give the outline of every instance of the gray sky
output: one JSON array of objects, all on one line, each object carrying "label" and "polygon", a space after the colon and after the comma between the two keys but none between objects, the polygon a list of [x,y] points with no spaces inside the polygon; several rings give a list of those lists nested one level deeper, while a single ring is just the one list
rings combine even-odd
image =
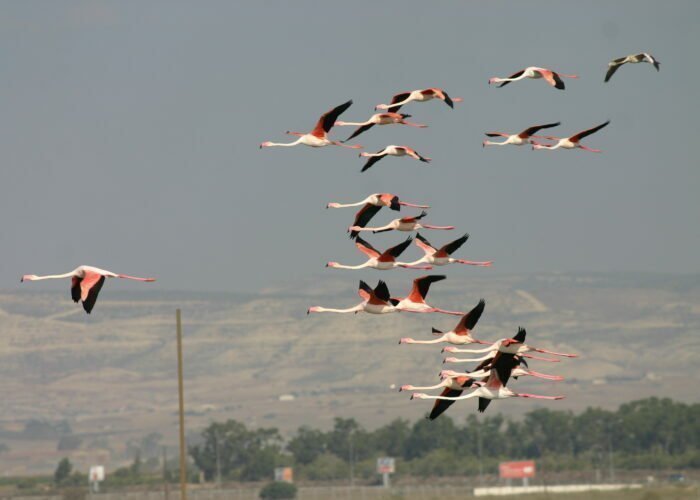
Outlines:
[{"label": "gray sky", "polygon": [[[437,245],[470,231],[472,237],[457,257],[495,260],[498,271],[633,271],[700,272],[700,171],[696,155],[698,98],[697,93],[700,2],[595,2],[403,1],[397,2],[228,2],[5,2],[0,17],[2,73],[0,143],[3,164],[0,185],[0,287],[13,289],[22,273],[62,273],[85,263],[124,273],[158,276],[161,289],[254,291],[285,281],[340,272],[322,268],[329,259],[351,264],[364,260],[344,234],[354,210],[323,210],[327,201],[356,201],[373,192],[392,192],[407,200],[431,203],[428,223],[457,225],[458,231],[425,233]],[[453,112],[439,102],[412,104],[403,109],[431,128],[380,127],[363,134],[358,142],[373,152],[389,144],[406,144],[435,160],[428,166],[409,159],[387,158],[362,175],[356,151],[334,148],[257,149],[262,140],[286,142],[285,130],[310,130],[321,113],[351,98],[356,102],[341,119],[362,122],[395,92],[437,86],[465,99]],[[524,147],[481,149],[484,131],[517,132],[533,124],[562,120],[555,135],[569,135],[609,119],[612,125],[584,142],[605,152],[533,151]],[[581,75],[562,92],[532,80],[497,89],[486,85],[490,76],[506,76],[530,64]],[[624,66],[607,85],[602,82],[608,60],[640,51],[651,51],[662,63],[660,74],[648,65]],[[406,237],[392,232],[368,238],[376,247],[385,249]],[[358,277],[375,278],[378,274],[344,272],[352,289]],[[396,215],[384,209],[373,221],[382,225]],[[484,269],[449,270],[465,277]],[[353,129],[338,128],[334,138],[345,138]],[[66,287],[65,283],[42,283],[41,288]],[[413,247],[403,255],[418,258]]]}]

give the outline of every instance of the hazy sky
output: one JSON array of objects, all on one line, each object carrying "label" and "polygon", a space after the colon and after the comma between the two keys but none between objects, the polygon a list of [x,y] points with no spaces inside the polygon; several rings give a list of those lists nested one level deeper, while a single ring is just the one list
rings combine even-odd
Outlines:
[{"label": "hazy sky", "polygon": [[[279,282],[344,272],[353,289],[357,278],[379,275],[323,269],[328,259],[353,264],[364,260],[345,235],[355,210],[323,210],[328,201],[356,201],[373,192],[392,192],[407,200],[432,204],[428,223],[457,225],[458,231],[424,233],[437,245],[469,232],[472,236],[457,257],[495,260],[498,271],[641,271],[700,272],[700,165],[697,159],[699,2],[403,1],[99,2],[4,2],[0,19],[1,77],[0,288],[65,287],[66,283],[18,284],[21,273],[63,273],[83,263],[125,273],[156,276],[162,289],[256,291]],[[334,147],[257,149],[261,140],[288,141],[285,130],[310,130],[322,112],[351,98],[354,104],[341,119],[362,122],[397,91],[438,86],[465,100],[452,111],[440,102],[410,104],[403,109],[431,128],[376,127],[358,139],[371,152],[390,144],[405,144],[434,159],[430,166],[404,158],[387,158],[362,175],[358,152]],[[562,121],[553,134],[569,135],[610,119],[612,125],[584,142],[605,152],[533,151],[526,147],[480,148],[485,130],[517,132],[533,124]],[[531,64],[580,75],[562,92],[532,79],[499,89],[486,85],[490,76],[506,76]],[[602,82],[608,60],[640,51],[651,51],[662,63],[660,74],[649,65],[624,66],[607,85]],[[392,232],[367,238],[383,249],[406,237]],[[373,221],[382,225],[397,215],[384,209]],[[332,137],[344,139],[353,129],[338,128]],[[449,270],[463,277],[482,269]],[[413,247],[405,252],[406,260],[420,255]]]}]

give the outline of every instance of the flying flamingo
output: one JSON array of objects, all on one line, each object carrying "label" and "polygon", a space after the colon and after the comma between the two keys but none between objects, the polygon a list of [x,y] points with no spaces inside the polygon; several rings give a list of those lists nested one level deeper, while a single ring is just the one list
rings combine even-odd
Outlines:
[{"label": "flying flamingo", "polygon": [[28,281],[35,281],[49,279],[72,278],[71,289],[71,295],[74,302],[82,301],[85,312],[90,314],[96,302],[99,293],[104,283],[106,278],[121,278],[147,282],[154,282],[156,278],[143,278],[135,277],[123,274],[118,274],[98,268],[90,266],[81,265],[72,271],[64,274],[40,276],[32,275],[25,275],[21,278],[21,282]]},{"label": "flying flamingo", "polygon": [[630,55],[621,58],[615,59],[608,63],[608,70],[603,81],[608,82],[619,67],[627,63],[637,63],[646,62],[652,64],[658,72],[660,68],[660,62],[648,53],[640,53],[638,54]]},{"label": "flying flamingo", "polygon": [[[364,227],[382,207],[389,207],[391,210],[400,211],[401,206],[407,206],[419,208],[431,208],[426,205],[421,205],[400,201],[398,196],[388,193],[376,193],[369,196],[360,202],[348,204],[342,204],[333,202],[327,204],[326,208],[341,208],[358,206],[362,205],[364,207],[356,213],[353,225],[355,226]],[[350,237],[355,238],[359,233],[352,230]]]},{"label": "flying flamingo", "polygon": [[364,152],[360,153],[359,157],[368,157],[369,159],[365,164],[361,171],[364,172],[377,162],[388,155],[400,157],[403,156],[410,156],[415,159],[427,163],[431,162],[431,158],[423,157],[410,147],[404,146],[390,145],[375,153],[370,153]]},{"label": "flying flamingo", "polygon": [[471,261],[452,258],[451,254],[457,250],[470,238],[468,233],[453,241],[444,245],[439,249],[434,247],[421,235],[417,232],[415,242],[417,246],[423,250],[425,255],[411,264],[416,265],[423,262],[433,265],[442,266],[452,263],[456,263],[484,267],[490,267],[494,261]]},{"label": "flying flamingo", "polygon": [[564,398],[563,396],[547,396],[524,393],[517,393],[505,387],[507,380],[512,370],[509,364],[501,363],[502,367],[507,368],[507,374],[504,376],[501,372],[504,370],[493,367],[485,385],[479,387],[466,395],[453,397],[445,396],[433,396],[422,393],[414,393],[410,399],[430,399],[446,401],[457,401],[477,397],[479,398],[479,412],[483,412],[487,407],[490,400],[499,399],[504,399],[516,397],[551,400],[560,400]]},{"label": "flying flamingo", "polygon": [[[564,377],[540,373],[518,365],[511,370],[511,377],[516,379],[521,376],[532,376],[536,378],[553,381],[560,381],[564,380]],[[490,370],[485,369],[482,369],[471,372],[458,372],[451,370],[444,370],[440,372],[440,378],[446,378],[462,377],[466,376],[475,379],[482,379],[488,377]],[[426,390],[422,388],[417,388],[417,390]]]},{"label": "flying flamingo", "polygon": [[431,208],[427,205],[422,205],[405,202],[400,201],[398,196],[388,193],[376,193],[370,195],[363,200],[355,203],[343,204],[332,202],[327,204],[326,208],[342,208],[360,206],[369,205],[381,208],[382,207],[388,207],[392,210],[399,211],[402,206],[406,206],[420,208]]},{"label": "flying flamingo", "polygon": [[375,110],[390,110],[393,112],[397,112],[404,105],[412,101],[423,102],[437,98],[443,100],[450,108],[454,108],[454,102],[462,102],[463,98],[450,98],[448,94],[443,90],[438,88],[430,88],[426,89],[410,91],[401,93],[394,95],[389,105],[385,104],[380,104],[375,107]]},{"label": "flying flamingo", "polygon": [[301,144],[312,147],[322,147],[330,145],[340,146],[353,149],[358,149],[363,147],[359,145],[348,146],[338,141],[333,141],[328,138],[327,134],[331,129],[335,123],[339,115],[341,114],[351,106],[353,101],[349,101],[330,110],[323,114],[319,119],[314,129],[308,133],[293,132],[287,131],[287,134],[294,135],[300,137],[296,141],[289,143],[275,143],[267,141],[260,144],[260,148],[267,147],[291,147]]},{"label": "flying flamingo", "polygon": [[560,125],[560,122],[553,123],[533,126],[528,128],[517,134],[510,134],[499,132],[488,132],[484,134],[489,137],[506,137],[507,139],[502,142],[496,142],[485,140],[482,143],[482,147],[489,146],[489,145],[498,146],[512,145],[519,146],[531,143],[530,137],[541,138],[550,138],[546,136],[533,135],[537,132],[542,129],[555,127]]},{"label": "flying flamingo", "polygon": [[470,311],[462,317],[456,327],[451,331],[444,333],[434,328],[432,329],[433,335],[440,336],[432,340],[415,340],[409,337],[401,338],[398,344],[433,344],[446,342],[457,345],[463,345],[473,343],[485,344],[485,342],[474,339],[471,335],[471,333],[482,314],[485,307],[485,302],[482,298],[477,305]]},{"label": "flying flamingo", "polygon": [[394,269],[398,267],[413,269],[430,270],[433,266],[416,266],[396,261],[396,258],[409,246],[412,241],[411,236],[401,243],[382,252],[377,250],[370,244],[358,236],[355,241],[356,247],[370,259],[362,264],[354,266],[343,265],[336,262],[327,262],[326,267],[342,269],[360,269],[368,267],[379,270],[385,270]]},{"label": "flying flamingo", "polygon": [[471,349],[461,349],[457,347],[446,347],[442,349],[443,352],[462,353],[468,353],[475,354],[489,352],[495,350],[509,354],[522,354],[530,352],[534,352],[554,355],[563,357],[574,358],[579,356],[576,354],[562,353],[533,347],[524,343],[526,332],[524,328],[519,328],[518,333],[515,337],[507,339],[502,339],[483,349],[469,350]]},{"label": "flying flamingo", "polygon": [[363,301],[359,304],[350,308],[344,309],[336,309],[317,306],[310,307],[307,311],[307,314],[312,313],[332,312],[333,313],[353,313],[364,312],[372,314],[383,314],[397,312],[396,308],[390,301],[390,294],[387,286],[385,282],[380,280],[376,288],[372,289],[364,281],[360,281],[358,292]]},{"label": "flying flamingo", "polygon": [[561,74],[548,69],[536,67],[528,67],[517,72],[506,78],[492,77],[494,78],[489,79],[489,84],[496,83],[500,83],[499,88],[504,86],[511,82],[521,80],[527,78],[535,79],[544,78],[550,85],[562,90],[565,89],[565,85],[561,77],[572,78],[579,78],[575,75]]},{"label": "flying flamingo", "polygon": [[[518,362],[513,355],[503,355],[496,352],[496,357],[485,361],[477,367],[477,370],[482,368],[490,370],[494,369],[503,374],[502,378],[504,386],[507,382],[513,367],[517,366]],[[452,400],[436,399],[434,406],[428,418],[432,420],[436,418],[449,408],[455,402]],[[479,397],[479,411],[484,411],[489,404],[490,400]],[[456,391],[449,393],[445,390],[440,396],[452,398],[460,396],[463,391]],[[470,385],[479,387],[485,384],[482,382],[474,382],[472,378],[472,384]],[[488,376],[486,381],[488,383]]]},{"label": "flying flamingo", "polygon": [[334,126],[359,126],[347,140],[341,142],[346,142],[356,137],[376,125],[402,124],[418,128],[427,128],[428,126],[424,124],[419,124],[407,121],[406,118],[410,118],[412,115],[404,114],[394,112],[380,113],[372,115],[366,122],[352,122],[336,121]]},{"label": "flying flamingo", "polygon": [[604,123],[590,129],[585,130],[567,138],[550,138],[553,140],[558,140],[557,144],[549,145],[540,144],[533,141],[532,149],[543,149],[552,150],[561,148],[566,149],[573,149],[578,148],[592,152],[601,152],[601,150],[586,147],[580,144],[580,140],[594,133],[607,126],[610,122],[610,119]]},{"label": "flying flamingo", "polygon": [[406,298],[396,298],[392,297],[390,300],[395,307],[403,311],[422,313],[427,313],[436,312],[453,315],[463,315],[463,312],[448,311],[428,305],[425,301],[427,294],[432,283],[446,279],[446,275],[427,275],[414,280],[411,292]]},{"label": "flying flamingo", "polygon": [[358,225],[354,225],[349,228],[350,231],[358,232],[361,231],[371,231],[376,233],[394,230],[403,231],[407,232],[417,230],[422,228],[429,229],[452,230],[455,226],[436,226],[419,223],[418,221],[427,215],[427,212],[422,211],[420,215],[411,217],[406,217],[399,219],[395,219],[385,226],[370,228],[362,227]]}]

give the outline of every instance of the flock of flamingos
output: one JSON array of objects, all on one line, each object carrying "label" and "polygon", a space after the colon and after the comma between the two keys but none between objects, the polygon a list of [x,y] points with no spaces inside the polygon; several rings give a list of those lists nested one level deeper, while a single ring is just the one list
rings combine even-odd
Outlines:
[{"label": "flock of flamingos", "polygon": [[[350,308],[336,309],[315,306],[308,309],[307,313],[355,313],[385,314],[397,312],[426,313],[442,313],[461,317],[457,325],[448,332],[432,329],[435,338],[430,340],[400,339],[399,344],[453,344],[443,348],[441,352],[483,354],[482,357],[464,359],[446,357],[444,363],[479,363],[474,369],[463,372],[441,370],[439,384],[420,387],[405,385],[398,390],[405,391],[443,389],[439,397],[415,391],[410,399],[436,399],[428,418],[435,419],[456,401],[478,397],[478,411],[483,412],[492,400],[516,397],[557,400],[564,396],[548,396],[514,392],[505,386],[511,377],[530,376],[547,380],[564,380],[559,376],[544,374],[529,369],[527,359],[554,362],[560,359],[527,354],[532,352],[572,358],[577,354],[560,353],[538,348],[525,343],[526,331],[521,327],[513,337],[491,342],[475,339],[472,333],[485,308],[483,299],[468,313],[444,310],[425,302],[431,284],[447,279],[445,275],[427,275],[414,280],[412,289],[406,297],[395,297],[390,294],[387,284],[380,280],[374,289],[362,280],[359,284],[360,303]],[[383,206],[398,212],[403,207],[429,209],[428,205],[404,202],[396,195],[378,192],[354,204],[327,203],[327,208],[361,207],[348,230],[358,249],[369,259],[360,265],[345,265],[328,261],[327,267],[342,269],[372,268],[383,271],[398,268],[425,270],[454,263],[485,267],[492,266],[491,260],[482,262],[459,259],[451,256],[469,239],[469,233],[439,247],[431,244],[418,230],[453,230],[455,226],[438,226],[422,222],[427,213],[424,209],[417,215],[398,218],[382,226],[366,227]],[[363,146],[345,144],[376,125],[399,124],[422,128],[427,126],[406,120],[412,116],[398,112],[407,103],[440,99],[451,108],[463,99],[450,97],[443,89],[429,88],[396,94],[389,104],[379,104],[374,109],[385,111],[373,115],[365,122],[345,122],[337,120],[353,103],[348,101],[324,113],[310,133],[286,132],[299,138],[291,143],[263,142],[260,147],[289,147],[300,145],[319,147],[332,145],[355,149]],[[106,278],[122,278],[152,283],[155,278],[142,278],[116,273],[95,267],[83,265],[68,273],[56,275],[24,275],[20,281],[71,278],[71,296],[74,302],[81,302],[86,313],[91,314]],[[482,146],[529,145],[534,149],[581,149],[594,152],[601,151],[581,145],[580,140],[608,126],[607,122],[564,138],[534,135],[539,131],[561,125],[554,123],[532,126],[517,134],[494,132],[485,133],[489,137],[506,137],[502,142],[483,141]],[[493,77],[488,82],[499,87],[524,79],[543,79],[550,85],[561,90],[565,89],[563,78],[579,78],[538,67],[528,67],[505,78]],[[425,163],[432,161],[408,146],[390,145],[375,153],[361,152],[360,157],[368,158],[362,169],[366,171],[386,156],[407,156]],[[417,233],[402,242],[383,251],[378,250],[359,236],[360,232],[378,233],[392,230]],[[604,81],[608,82],[619,67],[627,63],[648,62],[659,71],[659,62],[647,52],[611,60]],[[327,135],[334,126],[357,126],[356,130],[344,141],[331,140]],[[423,251],[424,256],[412,262],[401,262],[396,259],[413,243]],[[462,349],[457,346],[480,344],[487,346],[481,349]],[[533,139],[553,140],[549,145]],[[466,394],[461,394],[467,389],[474,389]]]}]

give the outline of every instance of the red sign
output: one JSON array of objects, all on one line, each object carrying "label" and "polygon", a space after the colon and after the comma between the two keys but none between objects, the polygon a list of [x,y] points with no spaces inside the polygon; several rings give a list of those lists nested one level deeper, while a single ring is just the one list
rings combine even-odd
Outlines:
[{"label": "red sign", "polygon": [[499,465],[499,472],[500,478],[510,479],[513,478],[530,478],[535,477],[535,472],[536,470],[534,461],[519,461],[515,462],[501,462]]}]

